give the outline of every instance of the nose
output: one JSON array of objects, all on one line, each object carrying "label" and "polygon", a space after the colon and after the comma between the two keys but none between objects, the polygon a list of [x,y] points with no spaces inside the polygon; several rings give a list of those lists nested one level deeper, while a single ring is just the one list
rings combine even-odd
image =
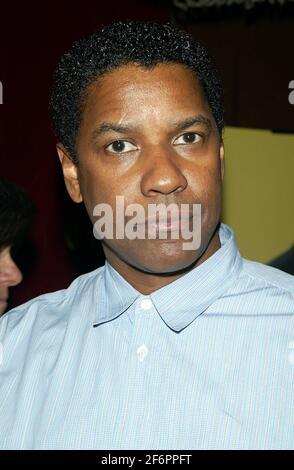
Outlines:
[{"label": "nose", "polygon": [[23,277],[21,272],[11,256],[10,247],[0,254],[0,286],[4,286],[9,287],[14,286],[18,284],[22,281]]},{"label": "nose", "polygon": [[182,172],[178,162],[177,161],[178,156],[171,150],[161,147],[154,147],[144,156],[145,166],[141,183],[141,191],[146,196],[153,196],[157,193],[166,194],[183,191],[187,186],[187,180]]}]

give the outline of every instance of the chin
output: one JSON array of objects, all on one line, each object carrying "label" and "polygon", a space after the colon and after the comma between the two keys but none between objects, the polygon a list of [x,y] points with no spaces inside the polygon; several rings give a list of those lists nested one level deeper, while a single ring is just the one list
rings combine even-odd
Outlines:
[{"label": "chin", "polygon": [[147,251],[148,255],[140,258],[133,256],[133,262],[129,261],[130,264],[142,271],[156,274],[165,273],[176,273],[189,268],[191,265],[195,264],[201,255],[199,250],[194,251],[190,250],[175,249],[175,247],[166,242],[159,247],[158,247],[156,251]]}]

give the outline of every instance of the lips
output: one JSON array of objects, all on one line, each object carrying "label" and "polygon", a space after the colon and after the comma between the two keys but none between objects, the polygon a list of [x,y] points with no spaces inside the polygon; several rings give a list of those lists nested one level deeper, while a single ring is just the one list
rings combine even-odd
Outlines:
[{"label": "lips", "polygon": [[190,219],[191,220],[193,216],[189,213],[185,214],[181,213],[178,218],[176,213],[176,215],[172,215],[168,214],[165,218],[165,215],[157,215],[157,217],[150,217],[140,224],[138,225],[144,225],[148,229],[167,230],[171,231],[172,230],[177,230],[181,227],[188,224]]}]

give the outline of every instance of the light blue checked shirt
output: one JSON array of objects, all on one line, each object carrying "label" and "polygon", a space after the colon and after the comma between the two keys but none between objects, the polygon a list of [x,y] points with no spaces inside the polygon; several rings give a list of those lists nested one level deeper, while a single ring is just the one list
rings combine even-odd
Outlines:
[{"label": "light blue checked shirt", "polygon": [[108,263],[94,271],[78,278],[66,289],[40,296],[5,314],[0,321],[0,337],[2,353],[0,372],[0,449],[173,449],[294,449],[294,277],[273,268],[243,259],[240,255],[231,229],[222,223],[220,230],[221,248],[202,264],[168,285],[146,296],[136,290]]}]

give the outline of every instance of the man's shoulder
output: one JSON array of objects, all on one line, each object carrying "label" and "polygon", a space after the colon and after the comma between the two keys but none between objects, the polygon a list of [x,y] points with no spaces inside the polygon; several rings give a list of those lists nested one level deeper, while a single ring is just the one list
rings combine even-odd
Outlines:
[{"label": "man's shoulder", "polygon": [[284,272],[279,269],[263,264],[259,262],[253,261],[247,259],[243,259],[243,274],[249,276],[256,283],[267,288],[271,287],[282,293],[289,293],[287,294],[294,297],[294,276]]},{"label": "man's shoulder", "polygon": [[226,304],[226,308],[235,314],[256,316],[269,315],[279,316],[284,321],[287,317],[292,323],[294,312],[294,276],[272,267],[258,262],[249,260],[243,258],[240,264],[240,268],[229,289],[225,294],[220,301]]},{"label": "man's shoulder", "polygon": [[36,297],[20,305],[5,313],[0,319],[0,341],[3,334],[7,335],[9,331],[23,329],[29,330],[37,322],[39,325],[52,321],[66,321],[72,311],[73,307],[78,305],[81,300],[87,301],[87,293],[91,292],[91,287],[98,281],[103,271],[104,265],[89,273],[84,274],[74,279],[68,287],[54,292],[50,292]]}]

